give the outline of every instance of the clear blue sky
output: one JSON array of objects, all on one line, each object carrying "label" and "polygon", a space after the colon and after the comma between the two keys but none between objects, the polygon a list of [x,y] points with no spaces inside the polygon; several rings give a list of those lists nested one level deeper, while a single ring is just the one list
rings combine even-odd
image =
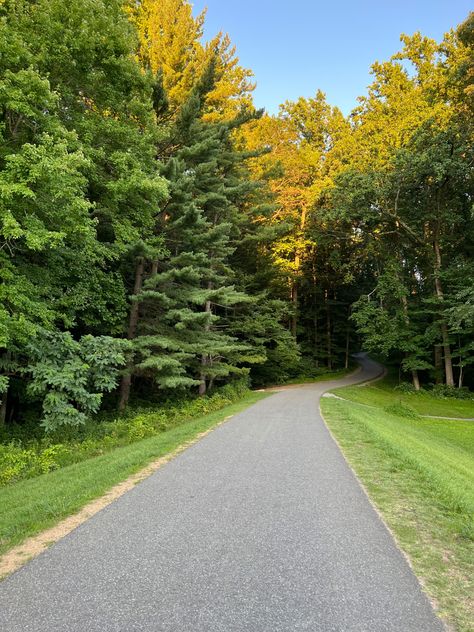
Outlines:
[{"label": "clear blue sky", "polygon": [[228,32],[236,46],[242,64],[254,71],[258,85],[255,95],[256,105],[276,113],[279,104],[288,99],[293,100],[300,96],[312,96],[319,87],[325,92],[330,103],[338,106],[347,114],[356,104],[357,96],[362,95],[370,81],[369,67],[374,61],[387,59],[400,48],[399,36],[402,32],[410,34],[417,31],[439,40],[446,31],[463,21],[473,7],[468,0],[329,0],[325,2],[318,0],[194,0],[195,14],[207,6],[206,36],[210,37],[219,31]]}]

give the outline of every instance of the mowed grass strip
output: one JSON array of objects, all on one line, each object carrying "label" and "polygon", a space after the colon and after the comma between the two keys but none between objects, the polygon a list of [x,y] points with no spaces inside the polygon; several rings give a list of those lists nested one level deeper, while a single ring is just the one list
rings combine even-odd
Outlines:
[{"label": "mowed grass strip", "polygon": [[[373,386],[337,389],[337,394],[345,399],[356,398],[358,403],[329,398],[323,399],[321,407],[326,421],[349,461],[400,544],[411,560],[414,570],[439,609],[439,613],[450,625],[453,630],[472,632],[474,625],[473,581],[474,573],[474,422],[436,419],[412,418],[387,412],[384,408],[367,408],[378,404],[384,407],[400,401],[399,393],[383,382],[381,387]],[[423,393],[423,397],[407,395],[402,401],[422,414],[432,414],[428,410],[439,412],[439,403],[444,408],[446,402]],[[474,417],[474,403],[461,401],[457,411],[463,410],[466,417]]]},{"label": "mowed grass strip", "polygon": [[202,433],[212,428],[228,417],[236,414],[268,395],[253,392],[237,402],[207,415],[188,422],[152,437],[115,450],[102,456],[96,457],[35,478],[22,481],[0,489],[0,554],[4,553],[30,536],[34,535],[56,524],[62,519],[80,510],[83,506],[107,492],[111,487],[137,472],[151,462],[173,452],[182,445],[192,440]]},{"label": "mowed grass strip", "polygon": [[411,407],[421,415],[427,415],[437,417],[445,417],[474,418],[474,400],[461,400],[453,398],[443,398],[435,397],[427,391],[421,391],[417,393],[406,393],[395,388],[396,382],[390,378],[378,382],[373,385],[346,387],[333,391],[345,399],[371,406],[384,407],[400,402]]}]

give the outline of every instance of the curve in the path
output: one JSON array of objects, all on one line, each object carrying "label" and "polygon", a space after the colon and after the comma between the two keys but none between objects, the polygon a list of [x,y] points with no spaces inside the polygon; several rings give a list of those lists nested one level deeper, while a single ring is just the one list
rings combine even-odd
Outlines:
[{"label": "curve in the path", "polygon": [[362,357],[362,371],[341,380],[279,392],[253,406],[219,428],[3,582],[0,586],[0,630],[11,632],[291,632],[295,631],[326,632],[437,632],[443,629],[412,571],[349,468],[318,413],[320,394],[331,388],[377,377],[381,367]]}]

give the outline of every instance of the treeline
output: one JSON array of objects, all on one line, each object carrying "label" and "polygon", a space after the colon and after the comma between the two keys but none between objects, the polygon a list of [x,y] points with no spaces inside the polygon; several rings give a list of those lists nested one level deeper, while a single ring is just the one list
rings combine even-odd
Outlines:
[{"label": "treeline", "polygon": [[241,67],[229,38],[221,33],[207,43],[203,39],[204,14],[195,17],[187,0],[148,0],[126,3],[116,0],[6,0],[0,4],[0,385],[2,422],[40,420],[46,429],[81,424],[107,401],[124,411],[132,397],[146,399],[181,391],[203,395],[218,385],[250,374],[254,383],[276,382],[298,373],[348,366],[350,353],[359,348],[361,335],[366,347],[400,361],[403,371],[411,371],[416,385],[419,379],[461,383],[473,358],[474,282],[472,200],[472,99],[473,63],[472,18],[439,44],[418,35],[404,40],[404,50],[387,63],[374,65],[374,84],[348,119],[327,103],[323,94],[283,105],[278,116],[269,116],[253,108],[251,71]]},{"label": "treeline", "polygon": [[354,332],[366,349],[400,366],[401,379],[411,379],[416,390],[423,384],[445,384],[447,395],[453,386],[474,385],[474,189],[473,170],[474,148],[474,13],[462,25],[438,43],[419,34],[402,37],[403,49],[389,60],[372,66],[373,84],[347,119],[339,110],[328,105],[321,91],[313,98],[283,104],[277,117],[264,117],[252,124],[247,134],[251,148],[271,139],[273,152],[259,160],[253,171],[262,178],[279,161],[284,170],[269,183],[278,200],[278,209],[272,221],[288,223],[288,231],[272,244],[275,265],[290,277],[293,308],[292,330],[306,355],[330,367],[353,349]]},{"label": "treeline", "polygon": [[268,244],[273,237],[263,224],[273,211],[263,185],[249,176],[248,161],[260,151],[249,151],[239,139],[241,128],[262,115],[252,106],[250,72],[240,67],[228,37],[219,35],[206,45],[202,40],[203,16],[193,17],[190,3],[178,0],[133,2],[125,6],[119,0],[38,0],[7,0],[1,4],[1,50],[0,301],[1,420],[20,421],[39,414],[46,429],[81,423],[100,408],[103,393],[116,391],[121,411],[128,405],[130,393],[149,399],[158,390],[183,389],[202,394],[215,385],[248,373],[250,366],[270,361],[285,375],[285,366],[298,361],[299,351],[285,324],[286,304],[266,290],[274,275]]}]

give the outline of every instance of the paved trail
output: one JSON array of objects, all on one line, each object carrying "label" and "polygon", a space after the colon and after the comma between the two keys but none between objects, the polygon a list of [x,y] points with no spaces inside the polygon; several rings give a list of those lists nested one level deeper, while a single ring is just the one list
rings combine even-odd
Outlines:
[{"label": "paved trail", "polygon": [[318,400],[325,389],[375,376],[380,367],[364,359],[362,373],[337,382],[305,386],[277,393],[236,416],[52,547],[0,585],[0,631],[5,632],[291,632],[295,631],[326,632],[437,632],[443,629],[410,569],[360,487],[318,414]]}]

